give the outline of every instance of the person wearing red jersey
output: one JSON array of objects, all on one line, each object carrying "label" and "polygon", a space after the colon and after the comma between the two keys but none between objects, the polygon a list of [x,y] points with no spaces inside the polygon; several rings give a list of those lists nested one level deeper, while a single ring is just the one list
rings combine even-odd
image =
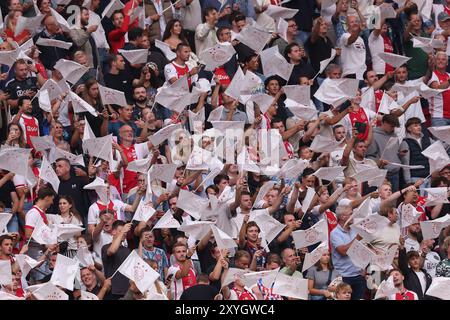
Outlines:
[{"label": "person wearing red jersey", "polygon": [[181,43],[177,45],[176,54],[176,58],[170,63],[165,66],[164,71],[166,81],[165,85],[169,85],[186,75],[188,76],[188,82],[189,86],[194,82],[196,82],[198,77],[197,76],[199,69],[198,67],[191,68],[185,63],[189,60],[191,51],[190,47],[186,44]]},{"label": "person wearing red jersey", "polygon": [[357,94],[355,98],[350,100],[351,102],[351,107],[350,107],[352,111],[347,114],[344,118],[346,124],[347,132],[352,132],[351,128],[354,128],[356,123],[361,123],[365,124],[364,131],[358,132],[357,139],[364,141],[368,140],[369,136],[369,128],[371,125],[371,120],[375,118],[376,116],[375,112],[364,108],[360,106],[361,100],[361,90],[358,90]]},{"label": "person wearing red jersey", "polygon": [[130,15],[132,11],[130,7],[130,10],[124,14],[121,10],[116,10],[111,17],[114,26],[113,30],[109,32],[108,37],[109,42],[111,46],[110,53],[117,54],[119,49],[123,48],[125,44],[125,35],[128,31],[130,27]]},{"label": "person wearing red jersey", "polygon": [[[131,0],[126,3],[124,9],[123,7],[123,12],[132,12],[141,5],[143,1],[141,0]],[[137,16],[135,19],[131,21],[130,19],[129,24],[129,30],[140,27],[139,26],[139,19]]]},{"label": "person wearing red jersey", "polygon": [[31,137],[35,137],[39,136],[39,123],[37,119],[32,116],[32,111],[33,107],[32,106],[31,100],[28,96],[20,97],[18,101],[19,111],[12,121],[12,123],[20,125],[24,133],[24,137],[26,142],[29,146],[34,147],[31,141]]},{"label": "person wearing red jersey", "polygon": [[[320,219],[326,219],[328,227],[328,237],[330,240],[330,234],[337,225],[338,221],[336,216],[330,209],[338,200],[342,194],[350,189],[351,187],[350,185],[346,185],[345,188],[342,188],[337,192],[330,196],[328,190],[326,186],[318,186],[313,202],[318,204],[312,208],[312,214],[316,215],[320,217]],[[331,243],[329,243],[329,248],[331,248]]]},{"label": "person wearing red jersey", "polygon": [[374,71],[379,75],[383,75],[389,72],[394,72],[394,67],[384,62],[377,54],[384,53],[394,53],[393,45],[389,35],[388,26],[383,18],[380,23],[380,28],[375,28],[371,33],[369,37],[369,46],[372,57],[372,66]]},{"label": "person wearing red jersey", "polygon": [[190,257],[187,256],[188,249],[186,245],[182,243],[175,243],[172,248],[172,252],[176,260],[176,262],[168,269],[167,276],[167,280],[172,282],[170,286],[172,294],[173,300],[179,300],[182,293],[186,289],[195,285],[197,280],[194,267]]},{"label": "person wearing red jersey", "polygon": [[[107,204],[100,199],[95,202],[89,207],[88,214],[88,231],[91,235],[94,231],[96,225],[100,223],[100,212],[106,210],[112,213],[114,217],[114,220],[119,220],[126,221],[125,212],[126,211],[131,213],[135,212],[143,194],[146,186],[145,185],[138,189],[137,195],[134,200],[133,204],[127,204],[118,199],[110,200]],[[108,182],[107,185],[106,194],[108,199],[111,199],[110,192],[110,185]]]},{"label": "person wearing red jersey", "polygon": [[[283,140],[283,143],[285,147],[286,152],[289,158],[293,158],[294,156],[294,149],[292,145],[289,141],[288,139],[297,133],[303,130],[305,126],[305,122],[304,121],[300,121],[295,125],[286,131],[285,126],[282,120],[278,118],[273,118],[271,121],[270,127],[273,129],[278,129],[279,132]],[[286,160],[288,159],[284,159],[282,160]]]},{"label": "person wearing red jersey", "polygon": [[[429,98],[430,110],[432,125],[433,127],[450,125],[450,92],[447,90]],[[437,52],[435,59],[435,69],[432,73],[432,76],[428,83],[429,86],[433,89],[448,89],[450,86],[450,74],[446,72],[448,64],[448,58],[446,52]]]},{"label": "person wearing red jersey", "polygon": [[387,300],[419,300],[417,294],[414,292],[406,289],[403,282],[404,280],[404,276],[402,272],[398,269],[392,269],[389,274],[392,277],[394,285],[398,292],[389,296]]}]

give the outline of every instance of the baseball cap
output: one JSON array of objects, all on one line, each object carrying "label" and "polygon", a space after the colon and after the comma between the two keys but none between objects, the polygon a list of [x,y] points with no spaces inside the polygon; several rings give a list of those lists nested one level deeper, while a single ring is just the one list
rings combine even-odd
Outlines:
[{"label": "baseball cap", "polygon": [[442,22],[447,20],[450,19],[450,15],[447,12],[443,11],[439,13],[438,17],[438,21]]}]

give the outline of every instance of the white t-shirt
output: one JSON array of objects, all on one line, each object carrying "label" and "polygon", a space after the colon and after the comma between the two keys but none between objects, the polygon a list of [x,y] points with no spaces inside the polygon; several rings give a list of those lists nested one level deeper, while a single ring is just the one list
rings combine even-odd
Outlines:
[{"label": "white t-shirt", "polygon": [[[57,214],[46,214],[50,226],[54,224],[70,224],[78,226],[83,226],[83,222],[81,221],[76,217],[72,215],[70,219],[66,222],[62,217],[61,215]],[[76,241],[75,236],[67,240],[68,242],[68,249],[71,250],[76,250],[77,248],[77,243]],[[59,241],[63,239],[58,238],[58,242]]]},{"label": "white t-shirt", "polygon": [[[101,254],[101,250],[104,245],[112,243],[113,238],[112,234],[107,233],[102,230],[98,239],[98,240],[93,242],[93,250],[96,255],[100,257],[102,256]],[[127,241],[128,240],[124,240],[122,243],[123,246],[126,247],[128,246]]]},{"label": "white t-shirt", "polygon": [[420,282],[423,294],[424,292],[425,294],[426,288],[426,277],[424,272],[420,271],[418,272],[414,271],[418,278]]},{"label": "white t-shirt", "polygon": [[354,43],[347,45],[349,39],[351,35],[350,33],[344,33],[340,39],[340,46],[342,50],[341,55],[341,60],[343,71],[343,76],[350,74],[356,74],[356,79],[363,80],[363,74],[366,69],[366,63],[365,65],[366,57],[366,50],[364,42],[362,38],[358,37]]},{"label": "white t-shirt", "polygon": [[[184,290],[196,284],[196,278],[195,270],[191,262],[191,265],[188,276],[178,279],[176,279],[175,274],[180,270],[180,266],[176,264],[169,267],[168,271],[167,276],[172,276],[171,292],[174,300],[179,300]],[[185,279],[185,281],[182,280]]]},{"label": "white t-shirt", "polygon": [[25,218],[25,228],[34,229],[39,222],[40,221],[44,222],[44,218],[45,214],[42,210],[35,206],[34,206],[26,213]]},{"label": "white t-shirt", "polygon": [[[100,223],[99,214],[101,210],[100,209],[97,202],[95,202],[89,207],[88,214],[88,224],[92,224],[95,225],[99,223]],[[120,200],[118,200],[114,199],[116,200],[111,200],[113,204],[113,208],[116,212],[116,217],[117,219],[125,221],[124,218],[125,207],[128,205]]]},{"label": "white t-shirt", "polygon": [[[428,99],[429,103],[429,106],[431,117],[436,118],[442,118],[445,116],[448,120],[450,117],[450,99],[444,99],[443,93],[440,93],[434,96],[433,96]],[[436,71],[433,71],[432,76],[428,83],[429,87],[431,83],[436,82],[439,84],[446,82],[444,81],[440,81],[437,75],[436,76]],[[450,77],[450,73],[446,73],[447,77]]]},{"label": "white t-shirt", "polygon": [[370,51],[372,58],[372,69],[378,74],[384,74],[385,72],[386,63],[378,56],[378,54],[384,52],[385,48],[384,47],[384,40],[382,36],[380,35],[375,37],[375,33],[376,32],[372,31],[369,37],[368,42]]}]

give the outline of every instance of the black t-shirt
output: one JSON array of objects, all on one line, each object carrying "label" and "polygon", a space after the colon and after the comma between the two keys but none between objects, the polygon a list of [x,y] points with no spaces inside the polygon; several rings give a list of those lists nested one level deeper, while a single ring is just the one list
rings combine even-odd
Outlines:
[{"label": "black t-shirt", "polygon": [[124,93],[127,100],[128,101],[132,101],[132,75],[128,72],[124,71],[120,71],[119,74],[115,75],[109,73],[104,76],[104,80],[107,87],[120,91]]},{"label": "black t-shirt", "polygon": [[0,201],[4,204],[6,208],[12,208],[12,202],[11,193],[14,192],[15,192],[15,187],[12,181],[10,180],[9,180],[1,187],[0,188]]},{"label": "black t-shirt", "polygon": [[[29,77],[24,80],[11,79],[10,81],[6,83],[6,91],[10,93],[10,99],[15,100],[25,95],[27,90],[32,90],[36,92],[38,91],[37,78],[35,77]],[[32,103],[32,116],[36,117],[40,124],[42,123],[43,119],[43,115],[42,111],[39,107],[38,99],[34,99]],[[11,108],[11,114],[14,115],[18,113],[19,108]]]},{"label": "black t-shirt", "polygon": [[319,35],[314,43],[311,42],[311,37],[308,38],[305,45],[308,51],[308,55],[311,63],[311,65],[316,73],[320,71],[320,62],[331,57],[331,50],[333,47],[331,40],[328,37],[324,38]]},{"label": "black t-shirt", "polygon": [[[115,254],[111,256],[107,256],[107,251],[111,244],[107,244],[103,246],[101,251],[105,277],[107,278],[111,277],[126,259],[130,253],[130,249],[125,247],[121,245]],[[123,275],[119,272],[117,272],[112,279],[111,292],[114,295],[119,295],[124,296],[129,288],[129,279]]]},{"label": "black t-shirt", "polygon": [[55,197],[53,205],[48,209],[47,213],[51,213],[55,214],[58,213],[59,196],[66,195],[71,197],[74,202],[75,206],[77,210],[83,217],[87,217],[88,211],[90,205],[88,202],[87,191],[82,188],[90,182],[86,179],[88,178],[75,176],[73,171],[69,180],[64,181],[60,180],[60,183],[58,191],[58,195]]},{"label": "black t-shirt", "polygon": [[216,260],[214,258],[211,253],[213,248],[213,244],[209,242],[203,250],[197,250],[197,254],[199,259],[201,269],[203,272],[207,270],[208,270],[210,265],[214,265],[216,264]]},{"label": "black t-shirt", "polygon": [[288,82],[289,85],[297,85],[299,82],[299,78],[304,76],[305,77],[309,79],[313,79],[315,75],[314,69],[313,69],[309,63],[305,62],[305,60],[302,60],[299,64],[295,65],[294,66],[292,73]]},{"label": "black t-shirt", "polygon": [[198,284],[196,285],[191,287],[183,291],[182,296],[181,294],[180,300],[213,300],[215,296],[219,293],[218,289],[210,285],[202,284]]}]

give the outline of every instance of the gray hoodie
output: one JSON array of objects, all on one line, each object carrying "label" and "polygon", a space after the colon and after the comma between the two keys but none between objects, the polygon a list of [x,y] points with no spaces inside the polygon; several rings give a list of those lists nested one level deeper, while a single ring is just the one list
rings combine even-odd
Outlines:
[{"label": "gray hoodie", "polygon": [[[373,140],[368,148],[366,157],[374,160],[378,160],[381,158],[390,162],[397,163],[401,163],[399,155],[400,147],[400,143],[398,138],[394,131],[392,134],[386,133],[382,128],[376,127],[373,132]],[[384,168],[388,170],[388,173],[393,174],[399,172],[400,168],[388,165]],[[386,147],[389,141],[388,149]]]}]

